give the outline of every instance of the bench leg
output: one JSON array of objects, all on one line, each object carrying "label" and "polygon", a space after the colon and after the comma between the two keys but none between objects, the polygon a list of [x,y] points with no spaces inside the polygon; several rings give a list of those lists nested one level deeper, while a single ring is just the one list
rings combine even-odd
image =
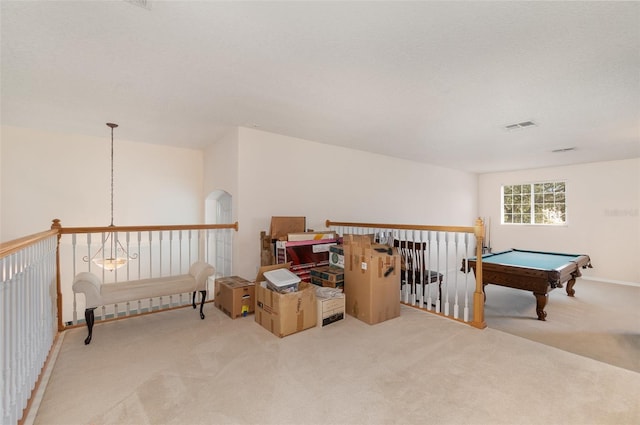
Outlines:
[{"label": "bench leg", "polygon": [[206,290],[202,290],[201,293],[202,301],[201,299],[200,310],[200,316],[202,320],[206,317],[205,316],[203,313],[203,308],[205,301],[207,293],[207,291]]},{"label": "bench leg", "polygon": [[87,345],[91,342],[92,336],[92,331],[94,323],[95,318],[94,317],[94,312],[95,308],[96,307],[92,308],[85,309],[85,320],[87,325],[88,331],[88,335],[84,342],[86,346]]},{"label": "bench leg", "polygon": [[[205,301],[207,292],[206,290],[202,290],[200,291],[202,298],[200,305],[200,315],[201,319],[202,319],[206,318],[203,312],[203,308]],[[193,296],[192,305],[195,310],[196,307],[196,292],[198,291],[193,291]]]}]

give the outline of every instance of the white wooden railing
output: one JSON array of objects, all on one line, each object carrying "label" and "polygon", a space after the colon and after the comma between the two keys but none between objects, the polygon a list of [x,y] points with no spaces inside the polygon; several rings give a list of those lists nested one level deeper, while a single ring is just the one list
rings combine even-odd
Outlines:
[{"label": "white wooden railing", "polygon": [[[104,282],[112,282],[174,275],[187,273],[190,265],[197,260],[207,261],[216,268],[216,277],[232,275],[232,252],[233,232],[238,230],[238,224],[200,225],[87,227],[65,228],[56,218],[50,230],[0,244],[0,424],[18,424],[23,418],[59,331],[78,325],[77,311],[84,311],[84,299],[77,300],[71,288],[74,275],[81,271],[91,271],[99,275]],[[140,301],[132,306],[107,306],[96,314],[96,322],[180,307],[190,304],[189,293],[178,296]],[[121,268],[109,271],[97,266],[91,259],[103,260],[111,256],[109,252],[112,240],[120,242],[129,255],[129,261]],[[208,293],[212,294],[215,275],[209,282]]]},{"label": "white wooden railing", "polygon": [[[238,224],[150,226],[66,227],[61,226],[59,220],[54,220],[53,228],[58,229],[61,236],[59,248],[60,273],[61,329],[84,322],[85,297],[72,293],[73,278],[78,272],[89,271],[97,275],[105,283],[187,274],[190,266],[196,261],[206,261],[215,267],[216,273],[209,280],[207,292],[209,298],[213,295],[215,277],[232,275],[232,246],[233,234],[238,228]],[[95,310],[95,322],[137,315],[189,305],[191,301],[191,293],[104,306]],[[123,266],[110,271],[95,264],[111,257],[119,257],[127,260]]]},{"label": "white wooden railing", "polygon": [[0,245],[0,392],[2,396],[0,404],[0,424],[15,424],[21,419],[52,346],[57,332],[56,281],[56,255],[57,231],[46,231]]},{"label": "white wooden railing", "polygon": [[[478,219],[474,226],[439,226],[337,222],[326,220],[326,226],[342,237],[349,234],[370,235],[379,243],[397,247],[402,257],[402,267],[400,295],[402,303],[447,317],[480,328],[486,327],[484,316],[484,296],[482,286],[482,264],[481,264],[484,229],[482,220]],[[465,273],[467,258],[478,257],[475,276],[471,273]]]}]

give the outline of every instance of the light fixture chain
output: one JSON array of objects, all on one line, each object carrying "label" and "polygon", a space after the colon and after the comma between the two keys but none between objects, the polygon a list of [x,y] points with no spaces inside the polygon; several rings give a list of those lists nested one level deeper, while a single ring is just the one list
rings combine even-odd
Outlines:
[{"label": "light fixture chain", "polygon": [[118,127],[118,125],[114,123],[106,123],[111,129],[111,201],[111,221],[110,226],[113,227],[114,225],[113,219],[114,215],[113,211],[114,211],[113,205],[114,193],[114,149],[113,134],[114,128]]},{"label": "light fixture chain", "polygon": [[[88,262],[90,261],[106,270],[112,271],[125,265],[130,260],[138,259],[138,253],[131,254],[125,249],[117,238],[117,232],[112,231],[103,234],[102,243],[100,249],[91,257],[87,256],[83,257],[83,261]],[[110,227],[114,227],[114,147],[114,129],[119,125],[112,123],[105,124],[111,128],[111,196],[110,202],[111,220]],[[105,248],[108,240],[110,252],[106,258]],[[122,252],[122,256],[118,255],[118,251]]]},{"label": "light fixture chain", "polygon": [[110,226],[112,227],[114,226],[113,217],[114,216],[113,211],[114,186],[114,157],[113,136],[113,127],[111,127],[111,221]]}]

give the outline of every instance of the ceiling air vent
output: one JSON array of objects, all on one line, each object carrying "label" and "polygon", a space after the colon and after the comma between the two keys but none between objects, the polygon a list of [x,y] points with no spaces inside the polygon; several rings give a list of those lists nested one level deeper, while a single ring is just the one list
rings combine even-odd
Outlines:
[{"label": "ceiling air vent", "polygon": [[531,121],[526,121],[518,123],[512,124],[511,124],[504,126],[505,129],[510,131],[520,129],[536,126],[538,125],[535,122]]},{"label": "ceiling air vent", "polygon": [[151,10],[151,1],[149,0],[124,0],[124,1],[133,5],[141,7],[148,10]]},{"label": "ceiling air vent", "polygon": [[553,150],[550,152],[555,153],[568,152],[576,150],[576,147],[570,147],[566,148],[562,148]]}]

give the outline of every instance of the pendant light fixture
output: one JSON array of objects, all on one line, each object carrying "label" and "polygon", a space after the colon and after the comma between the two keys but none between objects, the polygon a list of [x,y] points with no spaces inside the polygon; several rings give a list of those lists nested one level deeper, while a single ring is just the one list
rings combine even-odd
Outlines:
[{"label": "pendant light fixture", "polygon": [[[110,271],[117,269],[125,265],[129,260],[133,260],[137,258],[137,254],[130,255],[117,238],[117,232],[107,232],[103,239],[100,249],[90,258],[86,256],[82,259],[86,262],[90,261],[100,267]],[[107,126],[111,128],[111,193],[110,203],[111,211],[111,221],[109,227],[114,227],[113,212],[114,184],[114,157],[113,136],[114,128],[118,128],[118,124],[112,123],[106,123]],[[108,254],[105,248],[109,249]]]}]

